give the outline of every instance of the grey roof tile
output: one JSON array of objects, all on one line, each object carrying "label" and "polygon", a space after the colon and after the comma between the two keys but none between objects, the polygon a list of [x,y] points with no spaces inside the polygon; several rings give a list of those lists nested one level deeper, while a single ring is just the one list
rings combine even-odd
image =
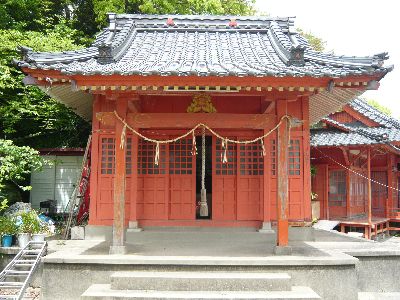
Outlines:
[{"label": "grey roof tile", "polygon": [[349,103],[349,106],[355,110],[356,111],[382,126],[390,128],[394,127],[395,128],[400,129],[400,120],[394,118],[385,114],[368,104],[365,100],[357,98]]},{"label": "grey roof tile", "polygon": [[[110,14],[110,26],[97,35],[95,42],[87,49],[57,53],[38,53],[24,48],[22,52],[24,58],[16,63],[22,67],[57,70],[65,74],[82,74],[87,75],[98,74],[147,75],[212,76],[272,76],[281,77],[285,76],[298,77],[308,76],[317,77],[327,76],[334,77],[389,72],[390,68],[383,67],[383,61],[387,58],[386,53],[369,57],[345,57],[313,51],[305,39],[292,30],[294,23],[293,18],[243,17],[222,16],[146,15]],[[167,18],[172,18],[175,25],[167,26]],[[233,17],[236,21],[237,26],[228,26]]]},{"label": "grey roof tile", "polygon": [[347,124],[342,123],[328,117],[322,119],[336,128],[334,129],[326,129],[321,128],[315,129],[311,129],[311,146],[315,147],[320,146],[339,146],[360,145],[383,144],[389,144],[393,142],[400,142],[400,121],[384,114],[378,110],[369,105],[363,99],[356,99],[347,104],[360,113],[381,125],[378,127],[369,127],[359,122]]}]

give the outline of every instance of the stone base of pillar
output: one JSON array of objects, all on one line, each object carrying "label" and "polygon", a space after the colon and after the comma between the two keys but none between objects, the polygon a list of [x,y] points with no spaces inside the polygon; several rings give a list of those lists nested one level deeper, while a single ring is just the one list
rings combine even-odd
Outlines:
[{"label": "stone base of pillar", "polygon": [[274,254],[277,255],[292,255],[292,247],[290,246],[275,246],[274,249]]},{"label": "stone base of pillar", "polygon": [[275,232],[271,227],[271,222],[263,222],[261,228],[257,230],[259,231],[257,232],[264,233],[275,233]]},{"label": "stone base of pillar", "polygon": [[127,250],[126,246],[115,246],[111,245],[110,247],[109,254],[116,255],[122,255],[127,253]]},{"label": "stone base of pillar", "polygon": [[143,229],[138,226],[138,222],[136,221],[129,221],[129,227],[127,228],[127,232],[141,232]]}]

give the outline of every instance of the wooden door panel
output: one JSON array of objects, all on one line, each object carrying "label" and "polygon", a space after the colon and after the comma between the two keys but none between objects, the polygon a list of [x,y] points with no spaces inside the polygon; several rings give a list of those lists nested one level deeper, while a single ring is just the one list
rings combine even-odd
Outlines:
[{"label": "wooden door panel", "polygon": [[[388,197],[388,189],[385,187],[379,184],[373,182],[371,183],[372,205],[372,212],[373,216],[380,217],[385,217],[385,204]],[[377,182],[379,182],[385,185],[387,185],[388,180],[386,171],[372,171],[371,174],[371,179]]]},{"label": "wooden door panel", "polygon": [[137,218],[140,220],[164,220],[168,218],[168,177],[166,165],[167,151],[165,145],[160,145],[160,157],[158,166],[154,162],[156,144],[140,139],[139,138],[138,153],[138,176],[137,199]]},{"label": "wooden door panel", "polygon": [[213,188],[213,199],[212,203],[213,207],[213,213],[212,218],[215,220],[236,220],[236,177],[230,176],[234,178],[217,178],[214,180],[215,184]]},{"label": "wooden door panel", "polygon": [[264,181],[263,178],[264,172],[263,168],[264,164],[264,158],[262,155],[261,143],[256,142],[256,143],[247,144],[239,146],[238,157],[239,160],[238,165],[238,186],[237,209],[237,220],[261,220],[263,215],[263,185]]},{"label": "wooden door panel", "polygon": [[176,220],[194,220],[195,216],[196,202],[195,204],[196,182],[196,167],[193,154],[192,156],[192,138],[185,138],[173,143],[169,144],[169,172],[170,182],[169,180],[170,191],[169,219]]},{"label": "wooden door panel", "polygon": [[328,196],[329,214],[329,218],[332,219],[340,217],[346,217],[346,199],[347,195],[346,180],[346,170],[329,170],[329,192]]}]

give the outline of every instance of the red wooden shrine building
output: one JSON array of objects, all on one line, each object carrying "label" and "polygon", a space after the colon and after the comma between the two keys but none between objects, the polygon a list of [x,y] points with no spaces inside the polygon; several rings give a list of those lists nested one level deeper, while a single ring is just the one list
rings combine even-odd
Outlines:
[{"label": "red wooden shrine building", "polygon": [[390,230],[389,222],[400,220],[399,210],[400,148],[400,121],[384,114],[361,99],[354,99],[341,110],[322,119],[311,131],[311,164],[316,168],[316,175],[312,177],[312,191],[318,195],[317,200],[320,205],[320,217],[324,219],[341,220],[343,230],[347,227],[360,227],[366,229],[366,237],[370,235],[368,228],[372,229],[372,234],[376,234],[378,230]]},{"label": "red wooden shrine building", "polygon": [[[278,221],[278,245],[287,245],[288,221],[305,223],[311,220],[309,125],[336,110],[368,89],[377,89],[379,80],[391,69],[382,65],[388,54],[384,53],[368,57],[349,57],[315,52],[303,37],[294,31],[293,18],[202,16],[181,16],[109,14],[110,26],[100,33],[88,49],[59,53],[37,53],[22,47],[22,61],[15,61],[29,77],[26,81],[44,87],[47,93],[74,109],[93,124],[90,219],[90,225],[114,225],[112,252],[123,248],[124,226],[243,226],[270,228],[271,221]],[[207,125],[203,138],[203,125],[192,131],[200,123]],[[207,201],[200,194],[205,188]],[[200,216],[201,206],[208,208]],[[235,143],[235,141],[252,141],[248,143]]]}]

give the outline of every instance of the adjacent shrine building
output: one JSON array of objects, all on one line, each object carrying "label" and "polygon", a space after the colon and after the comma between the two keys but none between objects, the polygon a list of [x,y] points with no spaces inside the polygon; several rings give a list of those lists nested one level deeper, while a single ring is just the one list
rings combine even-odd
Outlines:
[{"label": "adjacent shrine building", "polygon": [[317,196],[314,203],[318,203],[320,218],[340,221],[342,230],[364,228],[366,237],[377,234],[379,230],[399,230],[388,225],[398,223],[400,219],[399,191],[400,175],[400,121],[385,114],[368,104],[365,100],[355,99],[338,111],[325,117],[311,129],[311,162],[316,174],[312,178],[312,190]]},{"label": "adjacent shrine building", "polygon": [[378,89],[380,79],[391,69],[382,65],[388,54],[384,53],[369,57],[337,56],[314,51],[303,37],[294,31],[293,18],[202,16],[182,16],[109,14],[109,27],[102,31],[88,49],[59,53],[37,53],[22,47],[22,60],[16,62],[28,76],[26,81],[44,88],[47,93],[75,110],[79,114],[91,122],[93,126],[91,180],[90,225],[114,225],[114,247],[123,245],[124,225],[133,228],[145,226],[247,226],[269,229],[271,222],[278,221],[278,244],[287,245],[287,222],[305,223],[311,220],[310,136],[308,125],[337,110],[368,89]]}]

